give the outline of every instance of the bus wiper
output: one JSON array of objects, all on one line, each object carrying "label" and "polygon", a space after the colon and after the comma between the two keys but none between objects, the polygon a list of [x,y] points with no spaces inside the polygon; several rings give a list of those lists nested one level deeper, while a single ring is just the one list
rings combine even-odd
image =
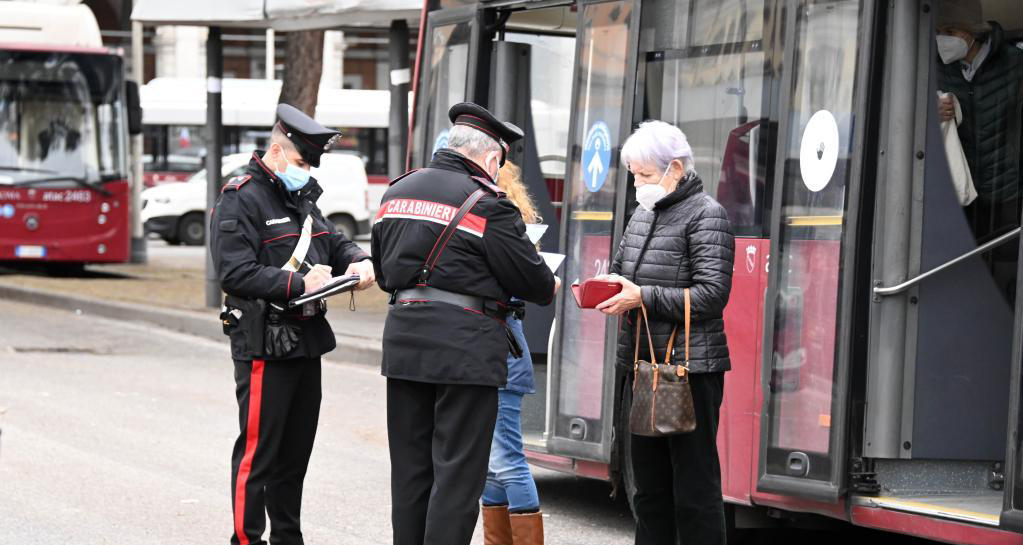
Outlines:
[{"label": "bus wiper", "polygon": [[95,191],[106,197],[110,197],[114,194],[97,184],[91,183],[84,177],[72,176],[65,176],[47,176],[23,180],[14,185],[21,186],[33,185],[39,183],[59,181],[71,181],[82,187]]}]

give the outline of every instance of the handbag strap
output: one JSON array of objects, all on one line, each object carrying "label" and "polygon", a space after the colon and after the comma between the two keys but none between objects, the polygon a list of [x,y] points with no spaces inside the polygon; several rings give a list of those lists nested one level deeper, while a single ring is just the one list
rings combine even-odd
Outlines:
[{"label": "handbag strap", "polygon": [[[685,359],[684,367],[688,370],[690,355],[690,341],[691,319],[691,297],[689,288],[684,288],[684,323],[685,345]],[[675,337],[678,328],[677,323],[671,333],[665,355],[665,362],[670,364]]]},{"label": "handbag strap", "polygon": [[691,294],[689,288],[684,288],[684,314],[685,336],[685,366],[688,370],[690,358],[690,340],[691,318]]},{"label": "handbag strap", "polygon": [[641,309],[642,321],[637,320],[637,327],[635,344],[634,349],[634,363],[638,363],[639,359],[639,350],[640,332],[643,325],[646,324],[646,329],[647,337],[652,363],[657,365],[656,357],[645,306],[641,303],[640,307]]}]

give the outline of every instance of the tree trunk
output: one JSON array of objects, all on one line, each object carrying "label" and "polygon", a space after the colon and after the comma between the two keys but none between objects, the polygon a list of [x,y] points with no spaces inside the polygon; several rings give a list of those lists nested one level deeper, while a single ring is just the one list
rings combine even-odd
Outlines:
[{"label": "tree trunk", "polygon": [[286,50],[283,75],[283,82],[278,103],[287,103],[301,110],[311,117],[314,116],[321,76],[324,44],[324,30],[319,30],[288,32],[286,38]]}]

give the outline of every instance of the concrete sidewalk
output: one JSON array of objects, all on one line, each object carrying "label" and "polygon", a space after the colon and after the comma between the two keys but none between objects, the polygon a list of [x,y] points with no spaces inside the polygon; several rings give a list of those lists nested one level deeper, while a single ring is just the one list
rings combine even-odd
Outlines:
[{"label": "concrete sidewalk", "polygon": [[[147,265],[119,265],[89,266],[83,275],[72,277],[54,277],[32,272],[4,270],[0,275],[0,298],[132,322],[141,322],[226,343],[218,317],[219,310],[203,307],[204,271],[191,268],[176,268],[170,263],[151,263]],[[329,355],[333,360],[377,366],[380,362],[382,330],[387,308],[385,294],[376,287],[356,294],[356,312],[348,311],[349,297],[343,294],[332,299],[327,317],[336,336],[338,347]]]}]

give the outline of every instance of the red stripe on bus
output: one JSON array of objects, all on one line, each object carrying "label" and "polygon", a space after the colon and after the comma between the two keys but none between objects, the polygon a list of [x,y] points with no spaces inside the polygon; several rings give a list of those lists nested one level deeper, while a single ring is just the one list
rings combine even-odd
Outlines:
[{"label": "red stripe on bus", "polygon": [[241,545],[248,545],[249,541],[244,529],[244,518],[247,480],[249,476],[259,437],[259,431],[263,372],[265,364],[264,360],[253,360],[249,386],[249,398],[245,452],[239,467],[236,483],[235,518],[235,531]]}]

